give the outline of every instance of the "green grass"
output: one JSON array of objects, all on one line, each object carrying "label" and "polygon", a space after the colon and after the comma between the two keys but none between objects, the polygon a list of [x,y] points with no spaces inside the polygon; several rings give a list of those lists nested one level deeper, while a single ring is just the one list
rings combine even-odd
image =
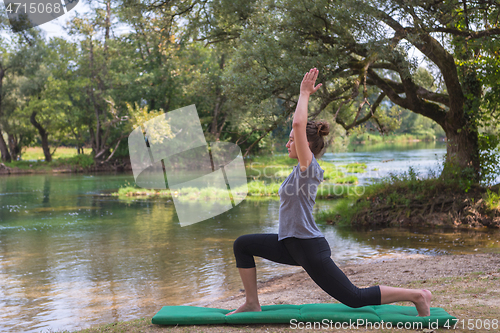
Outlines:
[{"label": "green grass", "polygon": [[485,202],[488,209],[491,210],[497,209],[500,208],[500,189],[498,193],[496,193],[487,189],[487,191],[485,195],[483,195],[483,198]]},{"label": "green grass", "polygon": [[[286,156],[266,155],[262,156],[256,156],[249,158],[245,161],[247,176],[253,178],[253,180],[270,179],[277,182],[282,181],[292,172],[293,168],[298,163],[296,159],[292,159]],[[357,184],[358,180],[357,177],[353,175],[345,176],[345,173],[361,173],[366,172],[366,164],[353,163],[345,165],[338,165],[322,160],[318,160],[318,163],[325,172],[323,176],[325,181],[336,184]]]},{"label": "green grass", "polygon": [[[164,190],[145,189],[136,187],[128,185],[121,188],[116,192],[110,195],[119,197],[128,200],[132,197],[140,197],[144,198],[151,197],[170,197],[173,195],[177,197],[182,201],[185,200],[187,201],[196,199],[200,197],[206,200],[218,200],[226,198],[227,193],[225,189],[208,188],[200,189],[192,187],[184,188],[180,191],[171,193],[170,189]],[[356,192],[361,192],[360,187],[345,185],[323,183],[318,187],[316,199],[331,198],[336,198],[345,197],[349,195],[355,195]],[[248,195],[247,198],[262,197],[273,197],[278,199],[278,193],[281,182],[271,182],[267,183],[260,180],[256,180],[247,182]],[[236,193],[243,194],[245,191],[244,186],[233,189],[232,194]]]},{"label": "green grass", "polygon": [[52,157],[52,161],[50,162],[41,161],[44,157],[42,148],[38,147],[33,148],[27,148],[21,156],[22,160],[3,163],[10,168],[17,168],[21,170],[30,170],[48,172],[56,168],[86,168],[94,165],[94,161],[91,155],[89,155],[92,149],[85,149],[85,154],[78,155],[75,148],[59,147]]},{"label": "green grass", "polygon": [[171,194],[179,198],[179,201],[184,201],[182,202],[189,201],[199,199],[207,201],[212,201],[212,200],[216,201],[227,198],[227,189],[222,189],[213,187],[209,187],[201,189],[201,190],[197,188],[193,187],[185,187]]},{"label": "green grass", "polygon": [[[277,196],[281,183],[274,182],[268,183],[267,184],[263,181],[251,181],[247,183],[248,191],[248,195],[253,196]],[[237,191],[242,189],[243,188],[236,189]]]},{"label": "green grass", "polygon": [[296,159],[291,158],[286,155],[261,155],[257,156],[252,156],[248,157],[245,161],[245,164],[252,165],[250,164],[263,165],[273,165],[294,166],[298,163]]},{"label": "green grass", "polygon": [[357,198],[364,193],[366,187],[346,186],[345,191],[341,195],[337,196],[342,198],[337,201],[336,206],[328,210],[320,211],[314,215],[317,222],[324,222],[331,224],[342,226],[347,226],[351,224],[352,218],[358,210],[368,206],[370,204],[367,202],[360,202],[355,210],[353,206]]},{"label": "green grass", "polygon": [[342,177],[338,177],[331,180],[333,183],[338,184],[358,184],[358,178],[355,176],[351,175],[351,176]]},{"label": "green grass", "polygon": [[11,168],[17,168],[23,170],[30,170],[45,171],[49,171],[53,169],[53,168],[50,164],[42,162],[20,161],[14,161],[10,162],[4,162],[4,166]]},{"label": "green grass", "polygon": [[[25,161],[34,160],[41,160],[45,159],[42,148],[40,147],[30,147],[24,149],[21,155],[21,159]],[[76,148],[66,147],[58,147],[55,152],[52,156],[53,159],[66,158],[70,158],[77,155]],[[84,148],[84,154],[89,155],[93,149],[90,148]],[[51,147],[51,153],[54,149],[54,147]]]},{"label": "green grass", "polygon": [[[245,162],[246,171],[249,178],[254,179],[247,183],[248,193],[248,197],[277,197],[279,188],[284,179],[291,173],[297,161],[284,156],[262,156],[249,159]],[[342,197],[346,196],[348,192],[347,188],[358,183],[357,177],[353,175],[346,176],[342,170],[349,169],[360,170],[364,172],[366,168],[366,164],[350,164],[340,167],[328,162],[320,160],[318,162],[324,171],[324,182],[318,187],[317,198],[323,198]],[[153,196],[170,196],[170,192],[163,195],[158,192],[160,191],[142,189],[131,186],[125,186],[113,194],[122,198],[127,197],[139,196],[144,197]],[[204,190],[199,194],[207,200],[214,200],[222,198],[225,194],[225,189],[220,192],[213,189],[211,190]],[[197,197],[196,192],[200,192],[200,189],[183,189],[183,193],[177,194],[187,200]],[[244,187],[234,189],[234,191],[244,193]]]},{"label": "green grass", "polygon": [[351,163],[349,164],[343,165],[339,165],[338,167],[346,169],[346,172],[351,173],[365,173],[366,171],[367,165],[364,163]]},{"label": "green grass", "polygon": [[347,192],[347,200],[330,210],[321,212],[318,216],[318,220],[333,222],[340,225],[350,225],[353,217],[358,213],[370,209],[372,203],[381,206],[389,206],[393,207],[402,206],[408,206],[415,202],[432,202],[433,198],[446,197],[453,198],[457,195],[469,195],[472,202],[474,202],[474,196],[484,191],[482,198],[488,214],[497,216],[500,206],[500,189],[496,189],[492,191],[488,189],[481,189],[478,185],[469,186],[462,181],[449,177],[431,177],[423,178],[418,175],[411,166],[408,171],[398,175],[392,175],[383,179],[377,183],[362,187],[351,187],[360,190]]},{"label": "green grass", "polygon": [[246,167],[247,176],[256,178],[254,179],[261,178],[281,178],[286,177],[290,174],[293,169],[291,166],[277,165],[259,165],[253,164]]},{"label": "green grass", "polygon": [[390,142],[399,143],[415,141],[434,141],[437,139],[436,134],[432,131],[423,131],[420,133],[411,134],[407,134],[385,135],[383,136],[377,133],[364,133],[356,135],[351,135],[350,140],[351,145],[353,143],[364,142],[364,144],[377,144]]},{"label": "green grass", "polygon": [[94,161],[92,156],[83,154],[75,155],[71,157],[62,157],[54,159],[50,162],[44,162],[40,161],[38,162],[21,160],[17,161],[8,162],[4,163],[7,167],[12,168],[17,168],[23,170],[49,171],[55,168],[59,168],[64,167],[73,168],[77,167],[86,168],[94,165]]}]

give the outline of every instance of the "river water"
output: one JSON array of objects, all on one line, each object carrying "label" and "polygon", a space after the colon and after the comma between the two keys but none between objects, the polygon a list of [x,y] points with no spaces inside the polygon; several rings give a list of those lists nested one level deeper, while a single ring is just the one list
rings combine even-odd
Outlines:
[{"label": "river water", "polygon": [[[245,200],[230,211],[202,222],[186,227],[180,227],[173,203],[166,199],[138,199],[124,200],[104,195],[134,181],[131,174],[5,176],[0,179],[0,332],[40,332],[86,328],[93,325],[154,315],[164,305],[203,305],[214,299],[234,294],[242,287],[232,252],[232,243],[239,235],[248,233],[277,232],[279,203],[277,199]],[[343,229],[327,225],[318,225],[331,245],[333,259],[339,263],[355,260],[422,254],[433,255],[470,252],[479,247],[499,247],[499,232],[468,232],[452,230],[419,230],[399,229],[359,230]],[[445,146],[425,145],[402,149],[395,147],[369,151],[353,151],[337,154],[325,154],[324,159],[343,164],[347,162],[366,162],[369,170],[378,169],[360,176],[360,183],[368,183],[395,171],[407,171],[409,163],[424,174],[431,167],[439,168],[437,160],[445,153]],[[301,268],[285,266],[257,259],[259,281],[287,273],[296,272]],[[315,211],[335,207],[335,201],[317,200]]]}]

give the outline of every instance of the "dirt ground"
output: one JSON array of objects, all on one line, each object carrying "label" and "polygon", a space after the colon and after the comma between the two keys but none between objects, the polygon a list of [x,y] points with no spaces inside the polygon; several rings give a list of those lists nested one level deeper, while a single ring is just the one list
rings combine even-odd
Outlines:
[{"label": "dirt ground", "polygon": [[[433,256],[415,255],[401,259],[390,259],[365,261],[341,266],[340,267],[356,286],[385,285],[409,288],[427,288],[434,294],[431,306],[444,308],[447,312],[459,319],[456,328],[433,330],[429,329],[419,330],[397,330],[398,332],[420,332],[429,333],[437,331],[442,332],[500,332],[500,253],[480,253],[477,254]],[[303,271],[259,283],[259,294],[261,305],[284,304],[328,303],[337,302],[324,292]],[[292,329],[289,324],[263,325],[220,325],[180,326],[176,327],[153,325],[150,318],[142,318],[134,321],[109,324],[81,331],[86,333],[97,332],[126,332],[130,333],[141,332],[208,332],[306,332],[307,330]],[[204,306],[229,309],[237,308],[244,300],[244,294],[242,290],[238,295],[215,301]],[[372,330],[360,328],[354,332],[392,332],[396,330]],[[337,332],[353,332],[353,330],[333,330]],[[409,303],[396,303],[402,305],[413,305]],[[492,326],[496,319],[497,324],[496,328]],[[484,328],[488,322],[489,329]]]},{"label": "dirt ground", "polygon": [[[444,308],[448,312],[460,320],[455,329],[439,329],[439,331],[468,332],[500,332],[500,326],[496,329],[483,329],[486,322],[492,323],[496,319],[500,323],[500,254],[469,254],[467,255],[453,255],[435,256],[415,255],[401,259],[378,260],[340,266],[352,282],[359,287],[365,287],[373,285],[387,285],[396,287],[429,289],[433,294],[433,300],[431,306]],[[301,272],[259,283],[259,294],[261,305],[282,304],[327,303],[336,301],[318,287],[308,276],[305,272]],[[242,290],[239,295],[217,301],[207,305],[211,307],[231,309],[239,306],[244,301],[244,294]],[[268,325],[268,327],[255,327],[247,326],[248,332],[293,332],[298,330],[291,330],[289,325]],[[355,330],[359,332],[373,332],[382,330]],[[473,330],[469,330],[470,319],[473,323]],[[397,303],[403,305],[413,305],[410,303]],[[227,332],[221,326],[221,332]],[[233,333],[239,330],[228,330]]]},{"label": "dirt ground", "polygon": [[[464,276],[469,273],[483,273],[493,277],[500,277],[500,254],[473,254],[471,255],[456,255],[434,256],[415,255],[404,259],[366,261],[362,263],[340,266],[352,282],[359,287],[365,287],[373,285],[385,285],[397,287],[406,287],[411,283],[420,282],[423,289],[428,281],[434,281],[440,278]],[[336,302],[330,296],[323,291],[311,280],[304,270],[302,272],[259,283],[259,297],[261,305],[280,304],[294,304],[315,303]],[[206,305],[210,307],[231,309],[239,306],[244,301],[244,292],[241,290],[240,294],[227,299],[223,299]],[[492,302],[499,310],[500,318],[500,297]],[[435,300],[431,306],[442,306]],[[500,283],[494,287],[500,289]]]}]

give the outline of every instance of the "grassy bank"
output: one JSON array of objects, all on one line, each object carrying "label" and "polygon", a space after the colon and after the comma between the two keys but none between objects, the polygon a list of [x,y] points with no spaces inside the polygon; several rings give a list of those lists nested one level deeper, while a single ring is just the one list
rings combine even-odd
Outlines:
[{"label": "grassy bank", "polygon": [[[45,162],[42,147],[32,147],[24,150],[19,161],[6,162],[2,164],[12,173],[46,172],[70,170],[79,170],[94,166],[94,161],[91,155],[90,156],[91,149],[84,149],[84,154],[77,154],[76,149],[65,147],[57,147],[52,157],[54,159],[50,162]],[[52,147],[51,151],[55,149]]]},{"label": "grassy bank", "polygon": [[481,227],[500,228],[500,184],[489,188],[480,186],[450,177],[430,177],[422,180],[410,167],[408,172],[387,178],[378,183],[364,187],[361,195],[354,194],[349,196],[350,200],[342,202],[333,210],[321,212],[317,215],[317,220],[342,225],[399,226],[443,226],[466,227]]},{"label": "grassy bank", "polygon": [[[23,149],[21,156],[22,161],[40,161],[45,159],[42,148],[40,147],[30,147]],[[75,148],[67,147],[51,147],[50,150],[55,152],[52,156],[53,159],[60,159],[60,158],[64,159],[73,157],[78,155]],[[83,150],[85,155],[90,155],[92,148],[84,148]]]},{"label": "grassy bank", "polygon": [[436,136],[434,132],[423,132],[419,134],[401,134],[381,135],[377,133],[364,133],[355,135],[351,135],[349,139],[350,144],[368,144],[391,143],[416,142],[424,141],[429,142],[439,140],[443,140],[445,136]]}]

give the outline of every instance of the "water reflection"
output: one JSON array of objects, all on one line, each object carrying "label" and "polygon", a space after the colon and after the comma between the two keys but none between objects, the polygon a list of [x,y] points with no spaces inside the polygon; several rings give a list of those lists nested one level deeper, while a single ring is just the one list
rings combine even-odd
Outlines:
[{"label": "water reflection", "polygon": [[[236,293],[241,286],[232,251],[232,242],[241,234],[263,232],[277,232],[279,202],[275,200],[256,201],[246,200],[232,210],[204,222],[181,228],[172,202],[164,199],[136,200],[125,202],[113,197],[102,197],[100,193],[113,190],[133,179],[131,175],[82,176],[56,175],[1,177],[0,192],[0,199],[0,331],[35,332],[45,329],[78,329],[97,324],[154,315],[163,305],[202,304],[216,298]],[[399,253],[436,254],[473,251],[476,247],[498,247],[499,233],[477,233],[449,231],[389,229],[377,230],[351,230],[319,225],[331,245],[334,259],[338,262],[378,257]],[[258,260],[260,281],[301,269]],[[318,201],[315,209],[326,209],[335,205],[334,201]]]}]

